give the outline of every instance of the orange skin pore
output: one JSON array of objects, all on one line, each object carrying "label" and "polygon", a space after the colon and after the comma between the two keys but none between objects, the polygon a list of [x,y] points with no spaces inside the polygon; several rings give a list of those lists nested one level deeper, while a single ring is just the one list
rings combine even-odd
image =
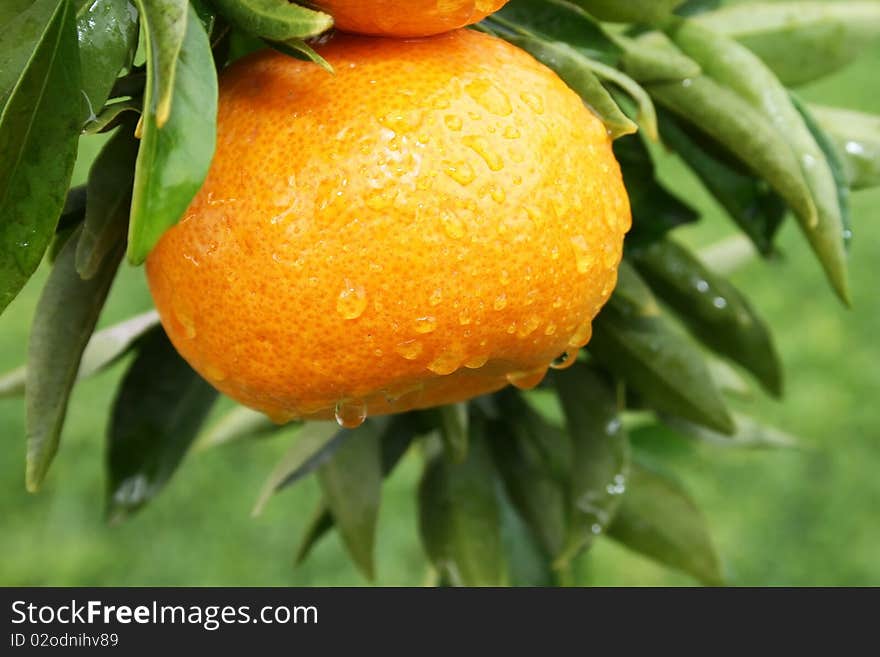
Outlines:
[{"label": "orange skin pore", "polygon": [[537,384],[552,361],[568,350],[572,355],[589,340],[591,321],[612,292],[631,211],[605,126],[554,73],[511,44],[484,34],[463,30],[417,40],[380,39],[339,34],[318,48],[336,74],[267,49],[238,62],[221,75],[217,149],[207,179],[180,223],[166,232],[146,262],[149,285],[167,333],[180,354],[218,390],[282,423],[295,417],[332,418],[352,427],[368,415],[384,414],[466,400],[513,383],[525,388]]}]

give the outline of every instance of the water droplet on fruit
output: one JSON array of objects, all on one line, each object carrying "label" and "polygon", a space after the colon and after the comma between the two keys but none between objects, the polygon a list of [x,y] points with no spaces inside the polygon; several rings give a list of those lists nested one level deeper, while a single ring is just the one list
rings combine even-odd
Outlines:
[{"label": "water droplet on fruit", "polygon": [[222,382],[227,378],[227,374],[219,367],[213,364],[209,363],[205,365],[205,376],[212,381],[217,382]]},{"label": "water droplet on fruit", "polygon": [[459,116],[450,114],[444,117],[444,121],[447,128],[453,131],[457,131],[461,130],[463,124],[461,119]]},{"label": "water droplet on fruit", "polygon": [[493,188],[490,194],[492,199],[498,203],[502,203],[506,200],[506,196],[505,192],[501,189]]},{"label": "water droplet on fruit", "polygon": [[459,323],[464,326],[465,325],[469,325],[471,322],[471,318],[469,312],[466,310],[462,310],[459,314]]},{"label": "water droplet on fruit", "polygon": [[517,333],[518,337],[523,338],[527,337],[533,333],[540,325],[541,321],[537,316],[530,316],[520,327]]},{"label": "water droplet on fruit", "polygon": [[421,354],[423,347],[421,343],[415,339],[411,339],[400,343],[395,346],[395,351],[405,359],[408,360],[414,360]]},{"label": "water droplet on fruit", "polygon": [[475,174],[471,166],[465,162],[455,164],[447,165],[445,171],[455,181],[464,186],[469,184],[475,179]]},{"label": "water droplet on fruit", "polygon": [[576,265],[578,273],[582,274],[586,274],[594,261],[594,256],[590,251],[586,240],[583,235],[576,235],[570,240],[575,252]]},{"label": "water droplet on fruit", "polygon": [[514,126],[507,126],[504,130],[502,134],[504,138],[509,139],[513,139],[520,138],[521,134],[518,128]]},{"label": "water droplet on fruit", "polygon": [[196,338],[196,328],[192,309],[189,303],[180,297],[174,297],[172,303],[172,312],[175,318],[182,328],[186,338],[191,339]]},{"label": "water droplet on fruit", "polygon": [[500,274],[500,278],[499,279],[501,284],[504,285],[508,285],[510,282],[510,275],[508,271],[506,270],[502,270]]},{"label": "water droplet on fruit", "polygon": [[546,375],[547,367],[541,367],[533,370],[521,372],[512,372],[505,375],[510,384],[522,390],[528,390],[537,386],[543,379]]},{"label": "water droplet on fruit", "polygon": [[506,295],[502,293],[496,297],[493,303],[494,309],[499,311],[504,309],[507,305],[507,300]]},{"label": "water droplet on fruit", "polygon": [[441,222],[445,231],[450,238],[459,239],[464,236],[465,226],[461,219],[449,212],[444,211],[441,215]]},{"label": "water droplet on fruit", "polygon": [[486,80],[479,79],[468,83],[465,87],[465,92],[478,103],[482,107],[489,112],[498,116],[507,116],[512,112],[512,108],[508,96],[500,89]]},{"label": "water droplet on fruit", "polygon": [[472,357],[463,363],[465,368],[472,369],[477,369],[483,366],[488,360],[488,354],[483,354]]},{"label": "water droplet on fruit", "polygon": [[529,92],[524,92],[520,94],[520,98],[531,110],[537,114],[544,114],[544,107],[543,100],[539,95]]},{"label": "water droplet on fruit", "polygon": [[500,171],[504,166],[503,160],[491,147],[486,137],[478,135],[469,135],[462,138],[462,143],[473,151],[482,158],[490,170],[495,171]]},{"label": "water droplet on fruit", "polygon": [[366,307],[367,303],[365,290],[362,286],[352,284],[349,280],[345,280],[345,286],[338,296],[336,305],[337,311],[342,318],[348,320],[355,319],[361,315]]},{"label": "water droplet on fruit", "polygon": [[579,325],[569,340],[569,347],[574,347],[578,348],[582,347],[588,343],[592,335],[592,326],[590,321],[588,320]]},{"label": "water droplet on fruit", "polygon": [[456,350],[451,350],[443,352],[429,363],[427,367],[430,371],[438,375],[447,375],[453,373],[460,367],[462,360],[461,354]]},{"label": "water droplet on fruit", "polygon": [[557,329],[557,327],[555,323],[551,322],[545,327],[544,334],[547,336],[551,336],[555,334]]},{"label": "water droplet on fruit", "polygon": [[429,298],[430,305],[435,306],[439,305],[442,301],[442,292],[439,288],[434,290]]},{"label": "water droplet on fruit", "polygon": [[432,316],[424,316],[415,319],[413,327],[417,333],[424,334],[432,332],[436,329],[437,323],[436,318]]},{"label": "water droplet on fruit", "polygon": [[340,427],[352,429],[359,427],[365,420],[367,416],[367,405],[363,400],[355,399],[346,399],[338,401],[335,408],[335,418]]},{"label": "water droplet on fruit", "polygon": [[576,347],[565,351],[550,364],[551,369],[562,370],[569,368],[576,362],[579,351]]}]

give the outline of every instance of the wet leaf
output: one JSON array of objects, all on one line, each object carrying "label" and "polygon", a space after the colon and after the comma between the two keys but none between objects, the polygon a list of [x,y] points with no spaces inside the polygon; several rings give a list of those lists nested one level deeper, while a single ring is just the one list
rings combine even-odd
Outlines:
[{"label": "wet leaf", "polygon": [[132,0],[78,0],[79,8],[76,17],[80,64],[82,73],[81,90],[83,105],[80,118],[85,127],[94,120],[104,106],[121,69],[130,66],[137,46],[138,30],[138,15]]},{"label": "wet leaf", "polygon": [[733,431],[733,424],[721,395],[711,377],[702,354],[694,344],[670,328],[663,318],[646,312],[634,314],[630,306],[614,299],[619,293],[631,298],[635,295],[615,290],[615,294],[594,322],[594,331],[588,350],[597,360],[619,376],[642,397],[643,401],[656,409],[686,418],[724,432]]},{"label": "wet leaf", "polygon": [[499,506],[496,490],[495,474],[485,444],[485,420],[473,415],[470,419],[470,445],[467,461],[454,465],[441,456],[435,457],[427,464],[420,483],[418,496],[420,534],[427,553],[438,573],[453,586],[503,586],[507,579],[502,551]]},{"label": "wet leaf", "polygon": [[251,34],[274,41],[282,42],[296,38],[305,38],[319,34],[332,27],[332,18],[327,14],[302,7],[284,0],[213,0],[214,5],[229,22]]},{"label": "wet leaf", "polygon": [[329,459],[334,452],[352,435],[350,431],[342,429],[334,422],[310,422],[303,424],[294,437],[291,446],[273,470],[264,485],[252,512],[255,516],[261,513],[266,504],[275,493],[295,483],[300,479],[313,471]]},{"label": "wet leaf", "polygon": [[195,445],[195,449],[202,450],[246,439],[261,437],[277,433],[284,428],[273,422],[264,414],[244,406],[236,406],[221,417],[213,424],[200,434]]},{"label": "wet leaf", "polygon": [[709,270],[685,248],[670,238],[633,251],[632,260],[658,297],[674,310],[690,332],[712,350],[738,363],[751,372],[770,393],[778,397],[782,392],[782,368],[774,342],[767,326],[741,293],[723,277]]},{"label": "wet leaf", "polygon": [[28,9],[0,27],[0,183],[0,313],[11,302],[38,266],[53,236],[65,199],[76,156],[79,130],[78,103],[69,100],[78,97],[80,81],[74,11],[68,0],[37,0]]},{"label": "wet leaf", "polygon": [[342,446],[316,471],[323,493],[323,499],[330,510],[348,552],[357,566],[368,579],[374,579],[374,568],[373,557],[376,527],[381,497],[382,475],[380,431],[373,420],[369,420],[355,430]]},{"label": "wet leaf", "polygon": [[114,403],[108,438],[108,517],[111,522],[121,521],[150,501],[161,491],[177,469],[192,443],[217,396],[216,390],[196,373],[178,354],[162,330],[150,332],[140,341],[137,355],[123,379]]},{"label": "wet leaf", "polygon": [[[193,9],[183,0],[140,0],[146,43],[148,80],[145,89],[142,138],[137,160],[128,238],[128,259],[133,265],[141,263],[165,230],[177,222],[204,180],[214,151],[216,136],[217,81],[213,58],[206,34]],[[172,69],[166,60],[171,56],[177,59]]]},{"label": "wet leaf", "polygon": [[78,241],[76,253],[76,269],[82,278],[89,279],[97,273],[104,258],[124,240],[130,208],[134,169],[139,144],[132,131],[133,126],[129,124],[123,126],[110,138],[94,161],[90,169],[87,190],[87,200],[83,230]]},{"label": "wet leaf", "polygon": [[773,252],[773,241],[783,219],[786,209],[785,202],[762,180],[741,171],[716,154],[720,147],[716,144],[706,145],[708,138],[682,124],[668,112],[663,111],[658,114],[661,138],[694,172],[707,189],[754,244],[758,251],[766,256]]},{"label": "wet leaf", "polygon": [[572,0],[573,3],[581,7],[600,20],[615,22],[655,24],[665,22],[676,7],[681,4],[684,0],[627,0],[623,2],[619,0]]},{"label": "wet leaf", "polygon": [[880,186],[880,116],[844,109],[809,105],[809,110],[819,124],[832,138],[837,145],[847,172],[848,185],[855,190]]},{"label": "wet leaf", "polygon": [[522,35],[505,35],[505,39],[528,52],[539,61],[555,71],[566,84],[573,89],[604,123],[613,139],[636,132],[638,128],[621,110],[593,72],[590,60],[566,43],[546,41],[538,38]]},{"label": "wet leaf", "polygon": [[91,280],[82,280],[76,271],[74,263],[78,240],[82,229],[78,229],[60,253],[42,293],[35,313],[28,346],[25,389],[27,445],[26,486],[31,492],[38,490],[57,451],[69,399],[86,346],[93,331],[122,257],[122,245],[117,245]]},{"label": "wet leaf", "polygon": [[620,420],[616,386],[608,377],[589,367],[577,363],[566,370],[556,372],[553,380],[565,414],[567,429],[572,441],[573,451],[569,497],[569,521],[565,548],[555,561],[555,568],[564,567],[580,552],[591,545],[594,539],[608,527],[621,501],[629,468],[630,452],[628,438]]},{"label": "wet leaf", "polygon": [[720,563],[703,516],[689,496],[678,483],[637,463],[632,463],[626,492],[614,520],[608,530],[608,536],[631,550],[642,554],[660,563],[691,575],[704,584],[723,585]]},{"label": "wet leaf", "polygon": [[569,515],[567,495],[570,477],[569,469],[572,451],[571,439],[557,428],[549,424],[526,404],[519,394],[506,389],[497,395],[502,419],[489,422],[487,433],[493,458],[511,503],[536,538],[545,555],[551,559],[559,556],[565,544]]},{"label": "wet leaf", "polygon": [[849,295],[845,255],[842,241],[843,229],[841,213],[834,177],[825,155],[794,105],[788,92],[772,72],[748,49],[732,40],[721,36],[693,21],[684,20],[669,31],[673,40],[688,55],[700,64],[705,73],[721,84],[735,92],[761,114],[788,146],[794,156],[810,195],[814,207],[812,212],[803,211],[788,199],[798,218],[802,229],[825,270],[834,289],[845,303],[849,303]]},{"label": "wet leaf", "polygon": [[725,447],[776,448],[790,448],[798,445],[798,439],[782,431],[766,425],[746,415],[735,413],[734,418],[736,429],[732,435],[721,434],[705,427],[671,416],[660,415],[660,419],[663,423],[683,435],[704,442]]},{"label": "wet leaf", "polygon": [[806,83],[834,72],[852,61],[867,47],[875,43],[880,33],[880,5],[876,2],[824,2],[791,1],[787,2],[752,2],[724,7],[716,11],[700,15],[696,20],[715,31],[737,40],[760,57],[785,85],[794,86]]}]

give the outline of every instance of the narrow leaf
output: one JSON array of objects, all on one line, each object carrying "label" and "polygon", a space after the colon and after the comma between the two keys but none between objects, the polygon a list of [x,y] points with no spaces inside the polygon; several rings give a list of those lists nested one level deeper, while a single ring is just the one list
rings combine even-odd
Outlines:
[{"label": "narrow leaf", "polygon": [[[193,9],[183,0],[167,0],[172,4],[167,6],[160,0],[138,0],[149,13],[142,13],[146,42],[148,79],[145,92],[142,139],[137,159],[128,240],[128,259],[133,265],[141,263],[165,230],[178,221],[204,180],[214,151],[216,137],[217,81],[213,58],[206,34]],[[180,17],[172,27],[167,22],[178,13],[176,5],[181,2],[189,8],[186,20]],[[170,52],[176,57],[176,67],[169,71],[165,61]],[[177,47],[181,23],[186,28],[183,42]]]},{"label": "narrow leaf", "polygon": [[105,263],[91,280],[82,280],[76,272],[74,262],[80,228],[61,251],[40,298],[35,314],[29,342],[25,389],[26,405],[27,453],[26,486],[32,492],[38,490],[57,451],[68,402],[86,346],[93,331],[121,259],[122,249],[121,244],[105,259]]},{"label": "narrow leaf", "polygon": [[806,83],[834,72],[852,61],[866,48],[873,44],[880,35],[880,3],[867,1],[843,2],[790,1],[786,2],[753,2],[728,6],[699,16],[695,20],[717,32],[737,40],[760,57],[785,85],[794,86]]},{"label": "narrow leaf", "polygon": [[107,253],[113,250],[124,240],[130,207],[135,162],[137,157],[138,145],[130,124],[123,126],[110,138],[93,163],[89,173],[85,218],[76,253],[76,268],[82,278],[88,279],[95,275]]},{"label": "narrow leaf", "polygon": [[738,290],[724,278],[708,269],[684,247],[670,238],[634,251],[632,260],[656,294],[675,311],[692,334],[715,352],[740,364],[752,373],[772,395],[780,396],[782,392],[782,370],[778,354],[767,325]]},{"label": "narrow leaf", "polygon": [[137,46],[138,28],[137,12],[130,0],[79,0],[80,4],[76,19],[78,37],[80,66],[82,73],[81,88],[82,104],[81,123],[86,125],[95,120],[108,99],[111,90],[121,69],[130,66]]},{"label": "narrow leaf", "polygon": [[721,434],[712,430],[675,417],[660,415],[661,421],[669,427],[688,437],[704,442],[724,447],[775,448],[789,448],[797,446],[799,441],[791,435],[762,423],[746,415],[735,413],[734,417],[736,428],[733,434],[729,435]]},{"label": "narrow leaf", "polygon": [[564,567],[580,552],[591,545],[595,537],[604,531],[612,520],[621,500],[629,470],[630,450],[628,438],[620,420],[617,393],[613,382],[595,370],[578,363],[568,369],[557,373],[553,380],[565,414],[566,424],[573,446],[568,531],[565,548],[554,564],[558,568]]},{"label": "narrow leaf", "polygon": [[351,431],[341,430],[335,422],[306,422],[293,438],[294,442],[276,466],[264,485],[252,512],[253,516],[260,514],[268,501],[275,493],[297,481],[317,468],[333,454],[351,434]]},{"label": "narrow leaf", "polygon": [[332,27],[332,18],[324,13],[304,8],[284,0],[213,0],[214,4],[223,16],[232,24],[254,35],[274,41],[282,42],[296,38],[305,38],[319,34]]},{"label": "narrow leaf", "polygon": [[74,12],[68,0],[37,0],[30,8],[0,29],[0,184],[0,313],[4,310],[34,272],[51,240],[64,203],[77,151],[77,137],[79,132],[78,103],[70,100],[78,97],[80,80]]},{"label": "narrow leaf", "polygon": [[794,155],[814,205],[815,213],[803,212],[792,205],[808,240],[816,253],[835,290],[845,303],[849,302],[841,211],[833,174],[824,153],[793,103],[790,95],[772,72],[748,49],[734,41],[719,35],[693,21],[683,20],[671,32],[672,38],[681,49],[699,63],[706,74],[738,94],[763,115],[765,121],[777,131]]},{"label": "narrow leaf", "polygon": [[352,432],[347,440],[317,472],[324,500],[330,510],[345,545],[354,562],[368,579],[373,580],[375,575],[373,557],[376,528],[381,496],[382,475],[380,433],[373,421],[367,421]]},{"label": "narrow leaf", "polygon": [[607,535],[631,550],[642,554],[660,563],[689,574],[704,584],[713,585],[723,584],[719,561],[702,514],[678,483],[640,465],[633,463],[623,500]]},{"label": "narrow leaf", "polygon": [[283,428],[271,421],[265,414],[243,406],[236,406],[221,417],[213,424],[200,434],[193,449],[202,450],[246,439],[262,437],[279,432]]},{"label": "narrow leaf", "polygon": [[682,0],[627,0],[623,2],[619,0],[571,0],[576,4],[581,7],[600,20],[615,22],[653,24],[662,23],[667,20],[674,9],[684,1]]},{"label": "narrow leaf", "polygon": [[672,46],[667,36],[661,32],[649,32],[636,38],[618,37],[618,43],[624,48],[621,63],[624,69],[633,77],[643,83],[658,82],[678,82],[699,76],[701,72],[700,65]]},{"label": "narrow leaf", "polygon": [[427,553],[438,572],[454,586],[501,586],[506,580],[500,529],[500,512],[495,487],[495,476],[485,443],[485,421],[473,415],[470,422],[470,446],[467,461],[454,465],[441,456],[433,458],[426,466],[419,488],[419,521],[421,537]]},{"label": "narrow leaf", "polygon": [[880,186],[880,116],[843,109],[810,105],[809,110],[819,123],[835,141],[844,160],[849,186],[855,190]]},{"label": "narrow leaf", "polygon": [[83,134],[87,135],[108,132],[119,125],[126,116],[139,116],[142,108],[142,99],[136,100],[124,100],[108,104],[83,128]]},{"label": "narrow leaf", "polygon": [[287,55],[300,59],[305,59],[317,64],[330,73],[333,73],[333,66],[315,50],[302,39],[293,38],[283,42],[266,40],[265,43],[274,49]]},{"label": "narrow leaf", "polygon": [[108,518],[112,523],[123,520],[149,502],[161,491],[177,469],[192,443],[217,396],[216,390],[196,373],[178,354],[162,330],[157,330],[150,333],[139,342],[138,354],[123,379],[114,403],[108,438],[107,466],[108,470]]}]

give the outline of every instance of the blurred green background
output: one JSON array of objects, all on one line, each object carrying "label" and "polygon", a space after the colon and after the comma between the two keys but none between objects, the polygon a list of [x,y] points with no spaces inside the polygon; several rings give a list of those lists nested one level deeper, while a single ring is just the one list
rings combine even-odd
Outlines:
[{"label": "blurred green background", "polygon": [[[780,404],[757,395],[748,412],[802,438],[800,450],[748,451],[690,443],[664,432],[641,433],[639,441],[683,480],[706,514],[731,585],[880,585],[880,407],[880,305],[876,290],[880,257],[880,189],[853,195],[854,238],[851,253],[854,308],[846,311],[833,297],[793,221],[787,221],[780,242],[785,258],[775,263],[751,261],[732,276],[774,328],[787,370],[786,397]],[[353,585],[366,583],[349,562],[336,536],[325,538],[304,566],[293,568],[293,553],[319,494],[311,479],[275,497],[258,519],[249,515],[262,482],[285,447],[285,436],[228,446],[190,455],[165,492],[154,503],[122,526],[108,527],[103,518],[104,433],[114,388],[125,367],[125,362],[77,387],[71,403],[61,449],[42,492],[31,496],[24,491],[24,410],[21,398],[0,400],[0,436],[7,442],[0,454],[0,585]],[[427,566],[419,545],[414,497],[420,466],[419,455],[411,452],[385,486],[377,549],[379,585],[419,585],[426,581]],[[665,569],[602,539],[578,564],[576,583],[603,585],[692,585],[693,580]],[[802,91],[809,100],[880,113],[880,46],[854,66]],[[660,168],[669,186],[706,212],[701,225],[678,232],[693,244],[708,244],[734,231],[693,177],[670,158],[664,158]],[[47,270],[45,266],[0,319],[0,372],[22,363],[32,313]],[[151,307],[142,271],[124,266],[101,321],[101,327]],[[76,176],[82,182],[95,147],[85,139]]]}]

